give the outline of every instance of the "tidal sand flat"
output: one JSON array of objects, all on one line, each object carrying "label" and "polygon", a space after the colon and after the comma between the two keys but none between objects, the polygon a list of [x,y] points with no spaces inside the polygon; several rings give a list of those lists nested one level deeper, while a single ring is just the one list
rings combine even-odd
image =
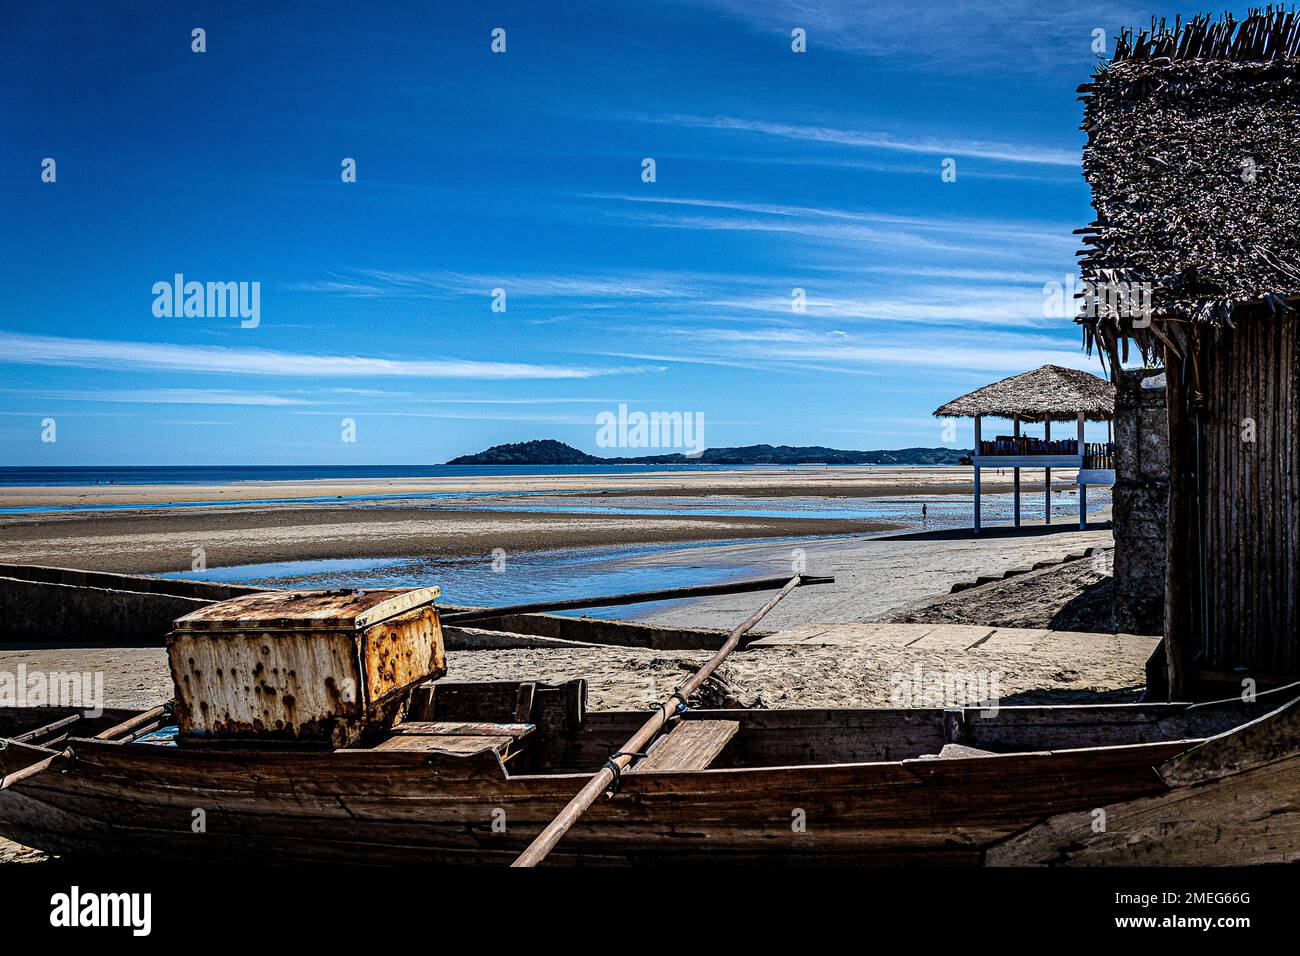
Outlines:
[{"label": "tidal sand flat", "polygon": [[[59,509],[104,506],[169,506],[183,504],[257,502],[284,503],[350,499],[400,501],[405,495],[417,499],[462,495],[553,494],[587,493],[650,496],[737,495],[756,497],[868,497],[925,494],[972,494],[971,469],[960,466],[776,466],[739,469],[620,473],[597,470],[582,474],[542,475],[461,474],[441,477],[329,478],[310,480],[237,481],[213,483],[20,485],[0,486],[0,512],[16,509]],[[1011,490],[1010,469],[990,469],[985,472],[984,488],[991,492]],[[1054,483],[1063,488],[1073,483],[1072,471],[1054,472]]]}]

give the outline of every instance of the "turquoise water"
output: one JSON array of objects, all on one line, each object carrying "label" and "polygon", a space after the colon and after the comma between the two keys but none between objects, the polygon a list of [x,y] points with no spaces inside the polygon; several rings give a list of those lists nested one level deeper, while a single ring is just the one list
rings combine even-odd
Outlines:
[{"label": "turquoise water", "polygon": [[157,510],[221,506],[232,507],[263,506],[277,504],[381,504],[398,500],[431,503],[446,499],[488,498],[508,496],[522,496],[546,493],[541,492],[471,491],[467,492],[408,493],[380,493],[345,495],[328,495],[286,498],[269,498],[226,500],[217,499],[183,502],[149,503],[107,503],[68,505],[24,506],[0,508],[0,515],[7,514]]},{"label": "turquoise water", "polygon": [[[491,554],[458,559],[374,558],[274,562],[179,573],[168,577],[276,587],[342,587],[361,588],[439,585],[446,603],[490,606],[733,581],[782,573],[786,568],[754,563],[720,546],[736,542],[717,541],[689,545],[675,544],[593,548],[504,555],[504,561],[494,562]],[[680,502],[666,508],[635,508],[547,505],[491,506],[490,510],[588,514],[773,516],[882,519],[913,529],[937,530],[970,526],[971,502],[963,496],[935,496],[903,499],[788,499],[768,507],[739,499],[734,507],[710,506],[694,508]],[[1011,495],[985,495],[982,512],[987,525],[1011,521]],[[1063,491],[1053,495],[1053,521],[1067,526],[1077,520],[1077,497]],[[656,604],[572,612],[612,618],[628,618],[670,604]],[[1027,525],[1042,522],[1043,496],[1022,497],[1022,518]],[[1088,508],[1093,514],[1110,504],[1109,489],[1092,489]],[[788,539],[792,545],[820,539],[803,537]],[[698,549],[700,561],[682,560]],[[923,526],[919,513],[923,503],[928,513]],[[446,506],[456,511],[485,505]],[[764,539],[762,544],[778,544],[780,540]],[[844,535],[845,540],[863,535]]]},{"label": "turquoise water", "polygon": [[601,474],[646,474],[670,471],[699,471],[765,469],[784,466],[684,464],[628,465],[624,464],[563,466],[414,465],[350,466],[311,465],[279,466],[134,466],[112,467],[0,467],[0,486],[50,486],[116,484],[216,484],[250,481],[299,481],[323,479],[486,477],[495,476],[529,476]]},{"label": "turquoise water", "polygon": [[[773,569],[744,563],[674,562],[654,565],[653,558],[671,550],[677,557],[697,546],[676,545],[602,548],[509,555],[495,562],[491,556],[438,560],[402,558],[291,561],[248,565],[166,575],[170,578],[277,587],[339,587],[360,588],[403,587],[437,585],[446,603],[491,606],[725,582],[773,575]],[[671,602],[657,602],[652,605],[636,605],[572,612],[589,616],[627,619],[647,609],[671,606]],[[708,546],[728,543],[711,541]]]},{"label": "turquoise water", "polygon": [[[608,504],[557,504],[553,494],[547,504],[474,502],[465,504],[451,503],[437,506],[438,510],[460,510],[562,514],[654,516],[701,516],[827,519],[878,521],[909,527],[922,528],[922,506],[926,511],[924,528],[930,529],[966,527],[972,523],[973,503],[971,496],[956,495],[862,498],[784,498],[770,504],[758,499],[661,499],[655,506],[623,506]],[[983,522],[994,523],[1012,520],[1013,507],[1011,494],[984,494],[981,509]],[[1052,495],[1052,521],[1066,522],[1072,516],[1077,519],[1078,505],[1077,494],[1060,490]],[[1021,492],[1022,522],[1041,522],[1044,515],[1044,497],[1041,490]],[[1088,513],[1099,512],[1110,504],[1110,488],[1089,488]]]}]

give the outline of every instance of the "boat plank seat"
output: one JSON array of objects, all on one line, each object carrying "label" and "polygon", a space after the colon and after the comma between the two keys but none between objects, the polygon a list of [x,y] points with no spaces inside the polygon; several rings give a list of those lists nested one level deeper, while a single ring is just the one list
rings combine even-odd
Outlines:
[{"label": "boat plank seat", "polygon": [[630,772],[698,771],[706,769],[740,729],[740,722],[729,720],[683,720],[652,747],[647,757]]},{"label": "boat plank seat", "polygon": [[492,749],[506,762],[520,751],[523,741],[535,732],[535,725],[524,723],[505,723],[410,721],[397,725],[388,737],[372,749],[379,751],[410,751],[459,755],[471,755]]}]

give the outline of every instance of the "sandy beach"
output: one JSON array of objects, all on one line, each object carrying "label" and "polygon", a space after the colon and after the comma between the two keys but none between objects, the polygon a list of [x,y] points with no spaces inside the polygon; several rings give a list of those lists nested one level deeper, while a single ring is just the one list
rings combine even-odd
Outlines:
[{"label": "sandy beach", "polygon": [[[927,496],[936,508],[970,495],[970,470],[963,467],[884,467],[828,468],[811,467],[658,473],[359,479],[282,482],[249,481],[207,485],[101,485],[0,488],[0,562],[43,564],[128,573],[172,573],[190,570],[195,549],[202,549],[208,568],[275,562],[402,557],[435,560],[484,556],[499,548],[510,554],[618,546],[868,536],[918,526]],[[993,472],[984,485],[989,497],[1011,489]],[[882,502],[898,514],[898,518],[881,517]],[[764,553],[763,564],[787,564]],[[1068,487],[1068,475],[1060,475],[1060,489]]]},{"label": "sandy beach", "polygon": [[715,516],[643,518],[638,516],[446,511],[396,507],[379,508],[278,506],[248,506],[237,508],[172,509],[161,511],[91,512],[0,518],[0,562],[40,564],[129,573],[167,573],[191,569],[193,548],[203,548],[209,567],[320,559],[395,557],[448,558],[489,555],[498,547],[512,553],[615,545],[876,533],[896,527],[882,522],[803,519],[728,518]]},{"label": "sandy beach", "polygon": [[[0,487],[0,509],[24,507],[73,507],[138,504],[142,505],[354,497],[384,495],[396,502],[406,495],[581,493],[654,496],[737,495],[753,497],[858,497],[972,493],[971,469],[959,466],[863,466],[857,467],[775,466],[743,470],[677,471],[567,475],[496,475],[420,478],[324,479],[308,481],[243,481],[219,484],[16,486]],[[989,493],[1011,490],[1010,470],[985,470],[984,487]],[[1054,483],[1065,488],[1073,483],[1073,470],[1061,469],[1054,473]]]}]

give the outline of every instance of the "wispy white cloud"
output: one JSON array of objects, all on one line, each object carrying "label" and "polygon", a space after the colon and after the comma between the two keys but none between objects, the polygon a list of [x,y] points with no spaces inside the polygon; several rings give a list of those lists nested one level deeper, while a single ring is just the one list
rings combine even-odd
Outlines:
[{"label": "wispy white cloud", "polygon": [[0,363],[128,370],[141,369],[315,378],[358,377],[399,377],[467,379],[583,379],[605,375],[639,373],[653,370],[646,367],[610,367],[596,368],[452,359],[394,359],[374,357],[309,354],[262,349],[85,339],[0,332]]},{"label": "wispy white cloud", "polygon": [[1027,243],[1044,241],[1067,244],[1072,252],[1078,242],[1072,234],[1073,224],[1017,221],[1019,220],[904,215],[870,210],[850,210],[831,207],[798,206],[775,203],[759,203],[740,200],[619,193],[585,193],[585,198],[698,209],[720,210],[783,220],[816,220],[891,227],[877,232],[864,232],[859,235],[883,238],[897,237],[899,228],[978,237],[982,240],[993,238]]},{"label": "wispy white cloud", "polygon": [[622,270],[603,275],[582,275],[571,271],[548,273],[512,273],[494,274],[441,271],[431,272],[410,272],[371,270],[359,270],[344,274],[332,274],[326,278],[295,283],[288,287],[293,291],[317,292],[360,297],[446,298],[464,296],[479,296],[486,302],[496,287],[504,288],[509,296],[589,300],[650,299],[688,296],[713,283],[743,281],[744,276],[721,276],[666,271]]},{"label": "wispy white cloud", "polygon": [[[628,205],[626,210],[614,206],[599,210],[613,221],[641,227],[788,235],[800,239],[818,239],[823,251],[872,245],[896,259],[906,255],[942,256],[953,262],[1011,256],[1022,262],[1066,261],[1078,247],[1072,224],[1016,221],[1007,219],[896,215],[871,211],[748,202],[742,200],[627,194],[587,194],[584,198]],[[646,205],[658,211],[643,211]]]},{"label": "wispy white cloud", "polygon": [[793,140],[906,153],[919,153],[940,157],[967,157],[1014,163],[1076,167],[1081,166],[1081,152],[1076,149],[1067,149],[1030,144],[1021,144],[950,137],[906,136],[881,132],[854,130],[830,126],[805,125],[754,120],[729,116],[700,116],[685,114],[647,115],[639,117],[645,120],[684,127],[734,131]]},{"label": "wispy white cloud", "polygon": [[1068,77],[1089,69],[1096,63],[1090,48],[1092,28],[1100,27],[1114,33],[1119,26],[1150,20],[1150,9],[1122,0],[1062,0],[1048,5],[1036,0],[1004,0],[975,4],[919,4],[911,0],[817,0],[686,0],[693,8],[719,12],[784,45],[793,26],[806,28],[810,55],[825,51],[873,58],[890,65],[932,73],[986,70],[991,62],[1006,73],[1065,71]]},{"label": "wispy white cloud", "polygon": [[1062,337],[1030,331],[974,330],[959,327],[929,329],[921,333],[860,334],[843,331],[760,326],[748,330],[725,327],[658,329],[660,348],[652,352],[613,352],[619,357],[663,360],[700,364],[757,366],[774,370],[812,370],[842,374],[870,374],[903,367],[1003,373],[1027,370],[1048,363],[1097,372],[1097,359]]},{"label": "wispy white cloud", "polygon": [[160,388],[125,390],[54,390],[34,391],[10,389],[0,390],[7,393],[20,394],[29,399],[99,403],[265,406],[293,406],[318,404],[308,399],[281,395],[213,389]]}]

